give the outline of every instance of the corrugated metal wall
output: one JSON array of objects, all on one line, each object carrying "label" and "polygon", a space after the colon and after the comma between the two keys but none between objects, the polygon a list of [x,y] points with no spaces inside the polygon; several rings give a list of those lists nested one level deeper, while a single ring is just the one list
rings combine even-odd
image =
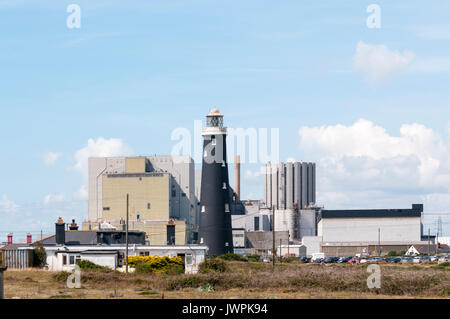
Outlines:
[{"label": "corrugated metal wall", "polygon": [[9,267],[7,268],[19,269],[23,269],[27,268],[32,267],[33,263],[33,251],[31,250],[4,250],[2,251],[3,259],[3,265]]}]

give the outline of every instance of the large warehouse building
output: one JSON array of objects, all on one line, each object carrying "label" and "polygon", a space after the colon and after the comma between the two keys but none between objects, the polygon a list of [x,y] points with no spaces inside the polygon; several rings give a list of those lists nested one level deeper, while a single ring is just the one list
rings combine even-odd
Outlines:
[{"label": "large warehouse building", "polygon": [[411,242],[420,241],[422,237],[422,220],[423,204],[413,204],[411,209],[380,209],[358,210],[322,210],[319,214],[318,231],[317,235],[322,237],[322,242],[375,242],[379,241],[386,242]]}]

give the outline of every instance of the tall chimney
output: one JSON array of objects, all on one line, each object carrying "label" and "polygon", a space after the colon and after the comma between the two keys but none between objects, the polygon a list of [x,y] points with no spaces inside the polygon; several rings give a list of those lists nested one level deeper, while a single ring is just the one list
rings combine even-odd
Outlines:
[{"label": "tall chimney", "polygon": [[72,222],[69,227],[69,230],[73,231],[77,231],[78,230],[78,226],[75,221],[75,219],[72,219]]},{"label": "tall chimney", "polygon": [[32,242],[32,235],[28,233],[27,236],[27,244],[31,244]]},{"label": "tall chimney", "polygon": [[9,233],[7,237],[8,239],[8,244],[12,244],[13,242],[13,235],[11,232],[10,235]]},{"label": "tall chimney", "polygon": [[55,234],[56,244],[59,245],[64,245],[65,243],[65,224],[62,219],[63,218],[59,217],[57,222],[55,225]]},{"label": "tall chimney", "polygon": [[236,202],[240,201],[240,156],[238,155],[237,154],[234,158],[234,176],[235,188],[236,198]]}]

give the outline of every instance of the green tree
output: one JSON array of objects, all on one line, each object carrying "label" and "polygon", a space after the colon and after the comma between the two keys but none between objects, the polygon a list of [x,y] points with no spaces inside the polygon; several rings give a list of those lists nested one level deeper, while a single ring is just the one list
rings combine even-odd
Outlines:
[{"label": "green tree", "polygon": [[41,242],[37,242],[33,245],[35,246],[34,251],[33,266],[36,267],[42,268],[43,267],[46,265],[46,252]]}]

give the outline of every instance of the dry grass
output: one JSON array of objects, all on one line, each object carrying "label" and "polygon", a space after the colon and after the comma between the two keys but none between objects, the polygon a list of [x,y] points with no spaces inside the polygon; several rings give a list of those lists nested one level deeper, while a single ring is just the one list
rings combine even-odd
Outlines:
[{"label": "dry grass", "polygon": [[[368,265],[342,265],[334,264],[326,265],[293,263],[277,265],[274,270],[270,264],[260,263],[228,262],[228,271],[221,273],[212,273],[192,275],[175,275],[153,274],[144,275],[113,272],[109,273],[91,271],[82,273],[82,289],[67,289],[64,274],[38,270],[15,271],[10,269],[5,274],[5,298],[166,298],[254,298],[258,299],[263,298],[448,298],[450,294],[450,272],[448,267],[442,267],[389,264],[380,265],[382,274],[381,289],[367,289],[366,281],[369,275],[366,271]],[[205,286],[213,287],[214,291],[202,291],[197,288]]]}]

